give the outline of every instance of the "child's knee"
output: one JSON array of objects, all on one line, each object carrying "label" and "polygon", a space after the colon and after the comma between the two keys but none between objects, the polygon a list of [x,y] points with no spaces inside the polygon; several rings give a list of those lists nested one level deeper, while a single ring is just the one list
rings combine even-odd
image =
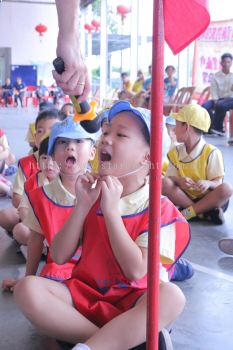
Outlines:
[{"label": "child's knee", "polygon": [[35,303],[37,298],[36,295],[37,295],[38,285],[38,277],[34,276],[27,276],[20,280],[16,285],[14,289],[14,299],[19,308],[25,311],[28,309],[28,310],[32,309],[33,303]]},{"label": "child's knee", "polygon": [[233,188],[229,183],[225,182],[226,183],[223,183],[217,187],[219,192],[219,194],[222,198],[223,199],[227,199],[231,197],[233,193]]},{"label": "child's knee", "polygon": [[183,293],[179,287],[172,283],[162,283],[160,286],[160,304],[163,309],[164,307],[164,311],[169,313],[170,321],[171,322],[177,318],[180,315],[184,308],[186,301],[186,299]]},{"label": "child's knee", "polygon": [[162,193],[163,195],[167,195],[170,191],[173,187],[174,188],[175,185],[173,181],[168,177],[164,176],[162,180]]}]

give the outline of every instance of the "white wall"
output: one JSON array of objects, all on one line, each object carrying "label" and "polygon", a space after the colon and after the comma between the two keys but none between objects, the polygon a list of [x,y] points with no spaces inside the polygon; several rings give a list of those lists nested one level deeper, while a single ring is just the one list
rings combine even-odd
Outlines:
[{"label": "white wall", "polygon": [[[51,61],[55,58],[57,34],[58,30],[56,10],[55,5],[37,5],[18,3],[6,3],[4,2],[0,4],[0,47],[10,47],[12,50],[12,64],[23,65],[33,64],[38,65],[38,78],[43,78],[46,83],[52,82],[51,69]],[[47,26],[48,30],[40,40],[39,34],[33,29],[40,23],[41,23]]]}]

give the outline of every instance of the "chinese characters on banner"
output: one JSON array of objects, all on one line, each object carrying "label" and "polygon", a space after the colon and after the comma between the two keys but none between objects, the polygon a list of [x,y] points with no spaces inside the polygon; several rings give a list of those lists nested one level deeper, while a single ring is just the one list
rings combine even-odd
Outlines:
[{"label": "chinese characters on banner", "polygon": [[195,45],[194,57],[193,70],[193,85],[196,86],[198,91],[202,91],[205,87],[210,85],[212,77],[215,73],[221,69],[220,62],[220,58],[223,53],[229,52],[233,55],[233,20],[224,21],[212,22],[204,33],[196,40]]}]

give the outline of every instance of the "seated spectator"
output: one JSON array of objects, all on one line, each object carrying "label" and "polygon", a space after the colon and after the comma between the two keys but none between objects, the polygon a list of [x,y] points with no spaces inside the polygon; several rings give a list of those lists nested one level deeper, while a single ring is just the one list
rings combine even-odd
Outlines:
[{"label": "seated spectator", "polygon": [[17,77],[16,82],[13,87],[14,101],[16,106],[18,106],[18,98],[20,101],[21,107],[23,107],[23,99],[26,89],[26,87],[21,77]]},{"label": "seated spectator", "polygon": [[219,149],[210,144],[207,144],[202,137],[203,132],[207,132],[210,126],[210,117],[206,110],[200,106],[190,104],[182,108],[179,112],[172,115],[176,120],[176,126],[175,130],[177,141],[182,143],[171,149],[168,153],[169,164],[163,181],[162,192],[178,207],[182,208],[182,213],[188,221],[197,216],[210,221],[216,224],[221,224],[225,221],[223,213],[227,208],[229,199],[233,192],[232,187],[226,182],[223,183],[224,171],[223,157]]},{"label": "seated spectator", "polygon": [[210,133],[212,133],[221,136],[225,136],[225,131],[223,125],[224,120],[226,112],[233,108],[233,74],[230,70],[232,65],[233,56],[229,53],[224,53],[221,57],[221,62],[222,69],[214,75],[211,84],[211,95],[212,99],[206,102],[202,105],[208,112],[211,118],[211,128]]},{"label": "seated spectator", "polygon": [[62,89],[58,86],[57,85],[56,83],[53,83],[52,88],[51,86],[50,96],[53,97],[53,101],[54,105],[60,104],[59,103],[59,99],[64,96],[64,93]]},{"label": "seated spectator", "polygon": [[8,104],[10,104],[10,98],[12,98],[13,92],[13,88],[11,84],[11,82],[9,78],[7,78],[5,82],[5,85],[2,86],[2,98],[5,102],[5,107],[8,107]]},{"label": "seated spectator", "polygon": [[174,66],[170,65],[166,67],[165,72],[167,75],[167,76],[164,80],[164,102],[168,103],[170,101],[174,94],[177,88],[178,84],[178,79],[174,77],[174,75],[176,71]]},{"label": "seated spectator", "polygon": [[151,90],[152,76],[151,78],[152,71],[152,67],[151,65],[148,67],[149,77],[144,81],[143,88],[145,91],[149,91]]},{"label": "seated spectator", "polygon": [[121,100],[127,100],[129,101],[132,97],[133,96],[132,92],[126,90],[122,90],[118,92],[118,99]]},{"label": "seated spectator", "polygon": [[130,80],[129,74],[126,72],[122,72],[124,73],[121,73],[122,86],[122,90],[131,92],[132,90],[132,84]]},{"label": "seated spectator", "polygon": [[59,112],[60,116],[61,116],[61,120],[63,120],[67,118],[69,116],[73,116],[75,112],[74,109],[74,105],[71,103],[65,103],[61,108]]},{"label": "seated spectator", "polygon": [[142,71],[143,70],[138,70],[137,75],[137,80],[134,82],[132,90],[133,92],[137,93],[141,92],[141,91],[143,87],[144,82],[145,78],[144,80],[144,75]]},{"label": "seated spectator", "polygon": [[49,96],[49,92],[47,87],[44,85],[43,84],[43,80],[39,80],[39,87],[38,85],[36,92],[35,92],[39,103],[43,101],[45,98]]}]

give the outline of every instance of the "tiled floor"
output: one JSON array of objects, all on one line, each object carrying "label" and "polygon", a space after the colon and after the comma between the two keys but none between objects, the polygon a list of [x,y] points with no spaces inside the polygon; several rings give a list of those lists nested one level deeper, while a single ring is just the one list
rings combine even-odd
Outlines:
[{"label": "tiled floor", "polygon": [[[220,252],[217,245],[219,239],[226,236],[233,236],[233,204],[231,203],[226,214],[226,223],[221,226],[215,226],[198,222],[192,224],[192,239],[189,247],[185,254],[188,259],[194,264],[195,274],[193,278],[185,282],[179,283],[187,299],[187,304],[184,312],[174,324],[172,334],[174,350],[233,350],[232,336],[233,314],[233,257],[227,256]],[[39,335],[17,309],[11,294],[0,293],[0,350],[56,350],[56,345],[44,336]],[[34,119],[36,111],[32,110],[12,110],[0,109],[0,126],[4,129],[8,136],[12,149],[18,158],[27,153],[27,145],[24,140],[28,123]],[[0,278],[21,276],[24,272],[25,261],[21,255],[17,253],[17,246],[0,227]],[[225,158],[226,180],[233,183],[233,167],[232,163],[233,147],[228,147],[225,138],[209,138],[209,142],[213,143],[221,149]],[[10,201],[6,199],[0,199],[0,207],[2,208],[10,205]]]}]

